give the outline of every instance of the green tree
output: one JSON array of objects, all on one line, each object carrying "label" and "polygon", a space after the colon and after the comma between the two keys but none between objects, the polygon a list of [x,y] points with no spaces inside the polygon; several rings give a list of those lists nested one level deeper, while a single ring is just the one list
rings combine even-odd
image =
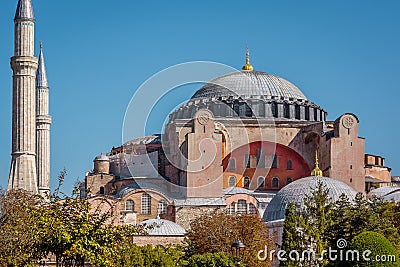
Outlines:
[{"label": "green tree", "polygon": [[374,231],[382,234],[394,244],[398,251],[400,251],[400,240],[398,219],[400,215],[398,205],[392,202],[386,202],[381,199],[376,197],[366,200],[360,192],[353,201],[343,197],[334,204],[334,211],[335,223],[330,227],[331,238],[331,246],[334,246],[337,240],[340,239],[352,240],[357,235],[364,231]]},{"label": "green tree", "polygon": [[[317,257],[309,263],[318,266],[325,266],[328,264],[328,260],[322,256],[324,250],[328,248],[330,243],[329,236],[329,231],[334,223],[333,214],[333,204],[329,196],[329,190],[322,182],[318,182],[317,188],[311,190],[311,194],[306,196],[304,204],[305,205],[305,209],[299,217],[299,223],[305,242],[308,242],[308,246],[315,251]],[[308,259],[304,260],[308,262]]]},{"label": "green tree", "polygon": [[39,228],[38,234],[41,249],[47,255],[53,255],[56,259],[56,265],[69,267],[84,266],[85,261],[90,263],[99,267],[113,266],[114,251],[118,244],[123,241],[128,237],[138,232],[138,228],[130,226],[115,226],[109,223],[112,216],[112,210],[101,212],[100,213],[96,207],[92,207],[90,203],[87,199],[81,199],[78,190],[74,190],[73,196],[61,199],[59,190],[67,172],[63,171],[59,177],[59,186],[51,197],[49,202],[42,204],[40,209],[36,209],[37,224]]},{"label": "green tree", "polygon": [[130,241],[127,241],[122,244],[115,250],[114,261],[116,267],[168,267],[173,266],[180,267],[187,266],[187,261],[184,259],[185,255],[181,247],[152,247],[151,245],[143,246],[138,246]]},{"label": "green tree", "polygon": [[189,258],[187,267],[234,267],[238,266],[235,261],[233,257],[221,252],[217,253],[213,253],[197,254]]},{"label": "green tree", "polygon": [[[287,208],[285,218],[283,229],[282,239],[282,243],[281,250],[288,252],[294,250],[301,251],[304,246],[302,238],[298,230],[298,223],[299,219],[296,215],[296,208],[294,203],[290,203]],[[295,267],[300,265],[300,259],[292,260],[288,257],[287,261],[281,261],[279,266],[286,267]]]},{"label": "green tree", "polygon": [[188,235],[189,240],[188,245],[188,252],[190,257],[193,254],[215,253],[222,252],[232,254],[231,247],[232,243],[237,239],[241,240],[246,246],[243,262],[249,267],[256,266],[269,266],[269,261],[260,261],[257,256],[258,251],[263,250],[265,246],[271,247],[275,240],[272,236],[270,240],[266,226],[258,216],[247,214],[243,214],[229,215],[223,212],[213,212],[199,217],[191,223],[191,229]]},{"label": "green tree", "polygon": [[[385,236],[379,233],[368,231],[361,233],[352,239],[349,249],[353,250],[357,250],[360,254],[359,260],[348,261],[349,266],[358,267],[362,267],[366,266],[371,267],[379,266],[390,267],[400,266],[400,261],[397,252],[395,248]],[[368,250],[372,253],[366,256],[370,259],[366,259],[362,256],[363,252]]]},{"label": "green tree", "polygon": [[6,192],[2,190],[0,192],[0,266],[25,266],[40,258],[45,254],[40,250],[37,238],[38,226],[36,223],[37,218],[34,211],[42,201],[40,197],[32,195],[24,191],[18,190]]}]

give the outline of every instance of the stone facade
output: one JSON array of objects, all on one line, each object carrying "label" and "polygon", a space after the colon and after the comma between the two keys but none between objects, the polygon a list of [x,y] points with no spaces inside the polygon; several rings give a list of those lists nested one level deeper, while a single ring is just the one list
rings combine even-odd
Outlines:
[{"label": "stone facade", "polygon": [[205,214],[208,214],[225,208],[225,204],[224,206],[177,206],[176,209],[175,222],[187,230],[190,229],[190,223],[197,218]]},{"label": "stone facade", "polygon": [[338,179],[352,187],[359,192],[365,192],[364,149],[365,151],[364,139],[359,137],[358,132],[358,118],[353,114],[345,114],[340,117],[332,124],[329,125],[329,129],[321,143],[319,156],[321,160],[320,165],[325,177],[331,177]]},{"label": "stone facade", "polygon": [[383,182],[388,183],[392,182],[391,171],[390,167],[385,166],[385,159],[380,156],[373,155],[369,154],[365,154],[365,174],[366,178],[368,176],[382,181]]}]

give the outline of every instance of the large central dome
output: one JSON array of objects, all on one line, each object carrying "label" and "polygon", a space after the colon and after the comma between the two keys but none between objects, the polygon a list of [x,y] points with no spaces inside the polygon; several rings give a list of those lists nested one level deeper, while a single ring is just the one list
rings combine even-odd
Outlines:
[{"label": "large central dome", "polygon": [[300,90],[300,89],[290,82],[282,78],[275,75],[257,71],[249,71],[245,70],[227,74],[212,80],[203,86],[194,94],[192,98],[205,98],[237,96],[245,97],[260,96],[268,98],[275,97],[287,99],[302,100],[308,100]]}]

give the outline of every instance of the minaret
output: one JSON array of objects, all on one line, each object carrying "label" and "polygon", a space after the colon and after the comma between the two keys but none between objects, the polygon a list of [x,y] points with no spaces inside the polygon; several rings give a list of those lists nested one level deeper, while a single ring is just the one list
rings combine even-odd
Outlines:
[{"label": "minaret", "polygon": [[42,42],[40,45],[40,50],[38,68],[36,76],[36,100],[37,98],[36,111],[37,115],[36,120],[36,152],[38,187],[39,193],[46,196],[50,190],[50,127],[52,119],[49,115],[49,90],[44,59],[42,46]]},{"label": "minaret", "polygon": [[38,60],[34,56],[34,26],[35,22],[31,0],[19,0],[14,20],[15,25],[14,32],[14,57],[11,58],[11,67],[13,71],[12,121],[12,159],[9,180],[8,189],[22,189],[34,193],[38,193],[37,183],[36,160],[36,103],[35,80],[36,72],[38,65]]}]

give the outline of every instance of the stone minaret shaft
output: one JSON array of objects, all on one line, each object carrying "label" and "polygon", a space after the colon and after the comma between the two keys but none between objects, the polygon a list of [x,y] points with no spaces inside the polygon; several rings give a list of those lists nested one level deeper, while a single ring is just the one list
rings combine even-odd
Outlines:
[{"label": "stone minaret shaft", "polygon": [[15,46],[14,55],[11,59],[11,67],[13,71],[12,117],[12,158],[8,189],[23,189],[32,193],[38,193],[37,182],[36,159],[36,102],[35,77],[38,64],[38,60],[34,56],[34,26],[35,22],[31,0],[19,0],[14,20],[15,26],[14,44]]},{"label": "stone minaret shaft", "polygon": [[45,195],[50,191],[50,134],[51,116],[49,116],[49,90],[43,53],[42,48],[42,44],[40,44],[39,64],[36,77],[36,97],[37,101],[36,110],[37,115],[36,126],[36,135],[37,141],[36,145],[38,189],[40,194]]}]

